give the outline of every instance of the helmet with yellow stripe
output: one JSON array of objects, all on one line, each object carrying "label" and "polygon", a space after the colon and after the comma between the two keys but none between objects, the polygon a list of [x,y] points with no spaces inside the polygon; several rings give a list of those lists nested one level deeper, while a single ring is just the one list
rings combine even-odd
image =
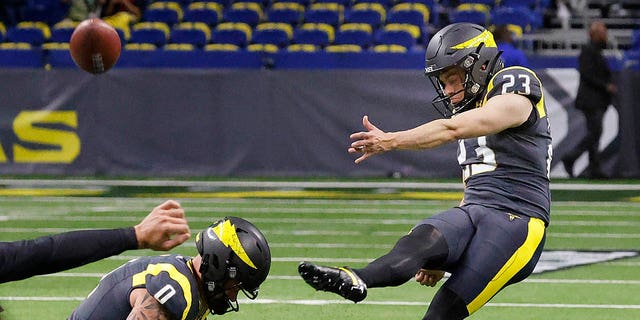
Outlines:
[{"label": "helmet with yellow stripe", "polygon": [[[501,53],[498,49],[491,32],[479,25],[464,22],[449,25],[437,32],[431,39],[426,49],[425,66],[425,74],[431,81],[439,95],[433,101],[434,106],[444,117],[450,117],[455,114],[470,109],[484,92],[492,76],[503,67],[503,61],[499,58]],[[443,71],[455,66],[459,67],[464,70],[464,99],[454,105],[450,102],[450,97],[445,94],[443,85],[438,78]]]},{"label": "helmet with yellow stripe", "polygon": [[229,300],[224,293],[226,281],[232,279],[249,299],[255,299],[258,294],[258,289],[269,273],[271,262],[271,254],[266,238],[260,230],[247,220],[236,217],[224,217],[196,235],[196,246],[202,260],[199,270],[202,276],[204,290],[208,305],[213,314],[222,314],[232,310],[238,312],[238,305],[236,301]]}]

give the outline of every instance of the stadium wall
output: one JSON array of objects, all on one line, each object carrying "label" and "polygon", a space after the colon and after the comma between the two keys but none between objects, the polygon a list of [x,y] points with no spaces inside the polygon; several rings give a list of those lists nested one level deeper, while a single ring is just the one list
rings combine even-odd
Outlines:
[{"label": "stadium wall", "polygon": [[[0,174],[9,175],[47,174],[55,175],[162,176],[307,177],[311,176],[360,177],[386,176],[395,173],[413,177],[459,177],[455,143],[427,151],[397,152],[375,157],[360,165],[353,164],[354,157],[347,153],[350,133],[361,130],[361,119],[365,114],[383,130],[397,130],[412,127],[438,117],[430,102],[436,93],[419,70],[395,69],[368,70],[362,69],[335,69],[325,70],[303,69],[154,69],[118,68],[97,77],[74,69],[0,68],[0,145]],[[640,75],[624,72],[620,75],[623,95],[616,106],[610,107],[605,120],[605,133],[601,142],[606,155],[605,168],[612,175],[638,176],[638,135],[634,120],[640,116],[632,107],[634,101],[640,101],[640,92],[632,90]],[[545,85],[545,97],[552,122],[555,158],[552,164],[552,177],[567,176],[557,160],[583,133],[581,114],[572,108],[579,77],[575,68],[536,70]],[[578,169],[586,164],[586,155],[577,162]]]}]

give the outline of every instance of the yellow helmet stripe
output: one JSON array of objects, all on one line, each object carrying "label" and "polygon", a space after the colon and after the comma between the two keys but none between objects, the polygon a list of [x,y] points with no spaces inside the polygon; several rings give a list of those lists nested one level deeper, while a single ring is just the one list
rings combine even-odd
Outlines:
[{"label": "yellow helmet stripe", "polygon": [[225,220],[224,222],[210,229],[213,231],[223,244],[232,249],[235,254],[244,262],[252,268],[257,269],[257,268],[251,260],[244,249],[237,235],[235,227],[232,225],[230,220]]},{"label": "yellow helmet stripe", "polygon": [[484,47],[497,47],[494,39],[492,34],[487,29],[479,35],[468,40],[458,44],[451,47],[453,49],[458,49],[473,48],[477,47],[484,42]]}]

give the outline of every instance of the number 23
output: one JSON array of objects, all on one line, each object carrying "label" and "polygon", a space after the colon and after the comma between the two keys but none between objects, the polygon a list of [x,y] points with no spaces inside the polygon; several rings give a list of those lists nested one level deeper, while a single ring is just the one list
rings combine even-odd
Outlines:
[{"label": "number 23", "polygon": [[515,88],[516,82],[515,76],[511,74],[506,74],[502,76],[507,82],[503,85],[502,90],[503,94],[510,92],[518,93],[526,95],[530,94],[531,91],[530,86],[531,81],[529,76],[525,74],[518,74],[518,80],[523,79],[517,83],[522,85],[524,91],[519,91],[518,88]]}]

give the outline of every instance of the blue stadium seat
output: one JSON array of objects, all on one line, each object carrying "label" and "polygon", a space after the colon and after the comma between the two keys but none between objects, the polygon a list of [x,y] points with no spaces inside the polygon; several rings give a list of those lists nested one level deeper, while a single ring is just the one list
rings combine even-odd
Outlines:
[{"label": "blue stadium seat", "polygon": [[157,47],[161,47],[168,41],[170,34],[170,29],[165,23],[161,22],[141,22],[133,25],[129,42],[134,43],[147,43],[155,45]]},{"label": "blue stadium seat", "polygon": [[468,22],[477,24],[485,27],[489,24],[486,14],[480,11],[470,10],[454,10],[450,15],[450,21],[453,23],[464,22]]},{"label": "blue stadium seat", "polygon": [[304,23],[300,28],[295,30],[292,42],[296,44],[309,44],[321,47],[324,47],[328,45],[333,43],[335,36],[335,31],[333,27],[327,24]]},{"label": "blue stadium seat", "polygon": [[7,30],[7,40],[11,42],[21,43],[28,43],[34,46],[41,46],[45,42],[49,40],[51,36],[51,32],[49,26],[43,22],[39,21],[23,21],[12,27]]},{"label": "blue stadium seat", "polygon": [[211,40],[212,43],[225,44],[231,44],[243,48],[248,44],[252,37],[252,28],[248,24],[240,22],[225,22],[220,24],[216,27],[212,33]]},{"label": "blue stadium seat", "polygon": [[207,24],[200,22],[184,22],[177,25],[171,30],[169,42],[179,44],[190,44],[198,48],[204,47],[209,41],[211,36],[211,32]]},{"label": "blue stadium seat", "polygon": [[42,49],[38,47],[33,47],[26,43],[0,43],[0,67],[9,67],[13,68],[18,67],[43,68],[43,56]]},{"label": "blue stadium seat", "polygon": [[355,30],[343,29],[336,32],[336,37],[334,43],[337,45],[348,44],[352,44],[357,45],[365,49],[369,47],[373,42],[373,38],[371,33],[363,30]]},{"label": "blue stadium seat", "polygon": [[360,3],[353,6],[349,13],[345,17],[345,23],[365,23],[371,25],[373,30],[377,29],[381,26],[386,22],[386,10],[381,4],[377,3]]},{"label": "blue stadium seat", "polygon": [[68,21],[64,21],[56,24],[51,28],[51,36],[49,40],[50,42],[67,43],[69,42],[72,34],[76,26],[80,23]]},{"label": "blue stadium seat", "polygon": [[172,26],[177,23],[181,22],[183,17],[183,13],[181,5],[177,2],[171,1],[165,2],[154,2],[149,5],[144,11],[143,16],[143,21],[154,22],[161,22],[165,23],[169,26]]},{"label": "blue stadium seat", "polygon": [[387,45],[399,45],[404,47],[408,50],[412,49],[416,45],[416,40],[413,35],[409,32],[405,30],[397,29],[396,30],[388,29],[383,28],[377,31],[374,38],[376,46],[380,44]]},{"label": "blue stadium seat", "polygon": [[222,17],[223,7],[218,3],[208,2],[195,2],[190,4],[184,14],[183,21],[186,22],[202,22],[212,27],[219,23]]},{"label": "blue stadium seat", "polygon": [[284,23],[280,23],[268,22],[259,24],[255,29],[253,33],[252,39],[252,43],[259,44],[273,44],[281,48],[282,48],[288,45],[293,37],[293,28],[291,25]]},{"label": "blue stadium seat", "polygon": [[305,8],[302,4],[293,2],[277,2],[272,4],[272,5],[268,11],[266,21],[273,22],[286,23],[291,25],[296,26],[301,23],[305,9]]},{"label": "blue stadium seat", "polygon": [[494,10],[491,18],[492,24],[497,25],[514,25],[519,27],[522,29],[522,33],[528,33],[534,30],[533,25],[534,16],[532,11],[526,8],[522,7],[501,7]]},{"label": "blue stadium seat", "polygon": [[340,12],[328,9],[314,9],[312,8],[305,11],[303,21],[306,23],[323,23],[331,25],[335,27],[342,23],[342,17]]},{"label": "blue stadium seat", "polygon": [[247,24],[253,28],[262,20],[263,11],[260,5],[256,3],[250,2],[237,2],[232,4],[231,8],[225,11],[223,15],[223,20],[227,22],[239,22]]}]

